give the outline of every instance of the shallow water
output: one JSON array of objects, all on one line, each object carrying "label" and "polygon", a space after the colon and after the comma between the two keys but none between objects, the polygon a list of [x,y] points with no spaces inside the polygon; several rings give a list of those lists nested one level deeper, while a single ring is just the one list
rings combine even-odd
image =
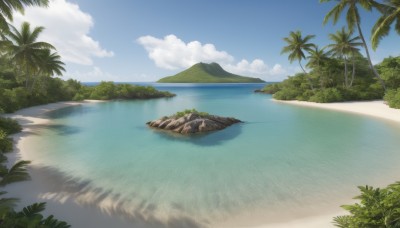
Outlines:
[{"label": "shallow water", "polygon": [[[86,183],[68,192],[82,202],[98,205],[106,210],[120,211],[133,216],[152,217],[162,220],[184,217],[202,224],[222,223],[228,219],[259,213],[267,221],[273,221],[277,217],[300,216],[303,211],[317,212],[327,207],[335,207],[357,193],[356,185],[374,185],[387,184],[399,179],[398,168],[400,140],[400,127],[390,122],[357,115],[288,105],[273,102],[270,95],[252,93],[259,85],[250,84],[228,85],[206,85],[176,84],[156,85],[161,89],[177,93],[175,98],[137,101],[116,101],[64,108],[50,113],[53,124],[42,130],[43,136],[35,138],[37,152],[30,158],[36,166],[43,166],[55,169],[76,182]],[[214,133],[192,137],[171,135],[147,128],[145,122],[189,108],[224,116],[232,116],[245,122]]]}]

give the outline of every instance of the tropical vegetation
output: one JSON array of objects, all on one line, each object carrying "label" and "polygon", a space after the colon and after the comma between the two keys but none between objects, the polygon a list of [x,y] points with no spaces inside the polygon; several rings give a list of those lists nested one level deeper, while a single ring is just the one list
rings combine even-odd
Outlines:
[{"label": "tropical vegetation", "polygon": [[178,117],[182,117],[188,114],[194,113],[200,115],[198,116],[204,117],[209,116],[209,113],[205,112],[201,112],[196,110],[196,109],[192,108],[194,109],[186,109],[182,111],[180,111],[174,114],[173,116]]},{"label": "tropical vegetation", "polygon": [[[390,107],[399,109],[400,103],[399,98],[400,76],[399,57],[387,57],[379,64],[373,66],[368,45],[361,27],[360,9],[370,11],[375,10],[382,14],[371,31],[371,42],[374,49],[379,45],[379,41],[388,34],[393,26],[396,31],[400,34],[400,24],[399,17],[400,5],[398,0],[391,0],[380,2],[372,0],[338,0],[332,9],[328,12],[323,21],[325,25],[331,19],[335,25],[344,13],[347,27],[343,27],[334,33],[328,34],[331,43],[322,48],[311,42],[315,35],[304,35],[299,31],[290,32],[288,37],[284,38],[286,45],[282,49],[281,54],[288,54],[289,62],[298,61],[303,72],[292,76],[280,83],[270,84],[258,92],[271,93],[275,99],[286,100],[299,100],[325,103],[330,102],[380,99],[384,98]],[[301,63],[303,60],[307,60],[306,66],[308,73]],[[320,2],[334,2],[330,0],[320,0]],[[365,52],[365,58],[361,53],[362,48]]]},{"label": "tropical vegetation", "polygon": [[352,205],[341,206],[350,213],[347,215],[334,217],[334,223],[337,227],[346,228],[373,227],[400,227],[400,182],[392,184],[385,188],[375,188],[368,186],[362,186],[358,187],[362,194],[353,198],[361,201]]}]

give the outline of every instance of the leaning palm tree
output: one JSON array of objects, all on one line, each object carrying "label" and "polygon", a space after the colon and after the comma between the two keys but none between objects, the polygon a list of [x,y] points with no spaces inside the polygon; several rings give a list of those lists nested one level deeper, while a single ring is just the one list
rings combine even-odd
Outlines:
[{"label": "leaning palm tree", "polygon": [[[327,46],[330,50],[329,53],[336,57],[343,60],[344,64],[344,68],[345,88],[350,87],[354,79],[355,69],[354,58],[354,54],[359,51],[358,46],[362,46],[362,42],[359,42],[360,38],[359,36],[353,38],[353,32],[349,30],[347,31],[343,26],[342,29],[333,34],[329,34],[329,37],[334,43]],[[352,80],[350,84],[348,81],[348,67],[347,63],[349,58],[352,58],[353,62]]]},{"label": "leaning palm tree", "polygon": [[[307,75],[307,73],[301,63],[301,60],[306,59],[306,57],[304,51],[308,52],[312,51],[315,46],[315,44],[309,42],[311,39],[315,37],[315,35],[308,35],[303,38],[301,32],[302,31],[294,31],[296,32],[291,31],[288,37],[285,37],[284,40],[288,45],[283,48],[280,54],[284,54],[289,53],[289,54],[288,58],[291,63],[294,61],[298,61],[299,64],[305,75]],[[311,80],[308,76],[307,79],[309,81],[311,89],[313,90],[314,88]]]},{"label": "leaning palm tree", "polygon": [[15,27],[11,26],[11,31],[8,35],[9,39],[13,43],[8,46],[11,50],[12,59],[25,71],[25,86],[28,87],[32,71],[34,71],[37,65],[40,60],[40,56],[44,49],[55,49],[51,44],[44,42],[38,42],[37,39],[39,35],[44,29],[44,27],[35,27],[32,31],[28,22],[24,22],[21,26],[21,31],[18,31]]},{"label": "leaning palm tree", "polygon": [[[370,54],[361,28],[361,20],[358,8],[360,6],[368,11],[372,11],[374,8],[382,12],[384,11],[384,5],[381,4],[374,0],[336,0],[334,1],[338,3],[334,7],[325,17],[323,23],[325,24],[332,18],[334,24],[336,24],[342,12],[347,8],[346,16],[346,20],[350,31],[354,31],[354,27],[357,27],[358,32],[363,44],[367,56],[368,62],[375,76],[381,84],[386,91],[386,87],[384,82],[375,68],[371,60]],[[332,0],[320,0],[320,2],[330,2],[334,0]]]},{"label": "leaning palm tree", "polygon": [[371,41],[373,49],[375,50],[379,44],[379,43],[381,39],[389,34],[390,30],[392,24],[395,24],[395,27],[394,27],[398,34],[400,34],[400,0],[386,0],[385,3],[385,10],[382,15],[378,20],[373,28],[372,33]]},{"label": "leaning palm tree", "polygon": [[49,0],[1,0],[0,3],[0,30],[3,34],[4,33],[9,31],[9,27],[7,21],[7,20],[12,21],[13,21],[13,11],[17,11],[23,13],[24,11],[24,7],[29,6],[43,6],[47,7],[49,2]]}]

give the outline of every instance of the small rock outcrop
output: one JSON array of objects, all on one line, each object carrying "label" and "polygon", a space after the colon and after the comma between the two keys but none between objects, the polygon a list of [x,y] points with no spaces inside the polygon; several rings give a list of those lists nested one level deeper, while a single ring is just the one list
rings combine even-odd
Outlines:
[{"label": "small rock outcrop", "polygon": [[221,130],[233,124],[243,122],[237,119],[229,117],[224,117],[213,115],[208,115],[201,114],[197,112],[190,112],[192,113],[187,113],[182,116],[172,115],[174,116],[165,117],[152,121],[145,123],[150,127],[174,132],[182,134],[191,134]]}]

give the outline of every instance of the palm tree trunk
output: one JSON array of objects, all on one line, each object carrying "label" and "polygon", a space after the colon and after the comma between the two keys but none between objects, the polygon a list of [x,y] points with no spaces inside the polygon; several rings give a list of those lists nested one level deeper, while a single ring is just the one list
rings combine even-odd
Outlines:
[{"label": "palm tree trunk", "polygon": [[357,26],[359,34],[364,46],[366,53],[369,64],[375,76],[378,80],[386,92],[386,87],[384,82],[376,70],[372,63],[369,52],[366,42],[361,29],[359,21],[357,21]]},{"label": "palm tree trunk", "polygon": [[307,80],[309,81],[311,90],[315,90],[314,89],[311,78],[309,78],[307,73],[303,67],[300,60],[299,59],[299,64],[301,68],[306,76]]},{"label": "palm tree trunk", "polygon": [[348,88],[348,74],[347,63],[347,59],[348,58],[344,57],[344,62],[345,70],[344,74],[345,78],[345,88]]},{"label": "palm tree trunk", "polygon": [[352,71],[352,75],[349,87],[353,87],[352,86],[355,76],[355,60],[353,55],[352,62],[352,69],[353,67]]}]

